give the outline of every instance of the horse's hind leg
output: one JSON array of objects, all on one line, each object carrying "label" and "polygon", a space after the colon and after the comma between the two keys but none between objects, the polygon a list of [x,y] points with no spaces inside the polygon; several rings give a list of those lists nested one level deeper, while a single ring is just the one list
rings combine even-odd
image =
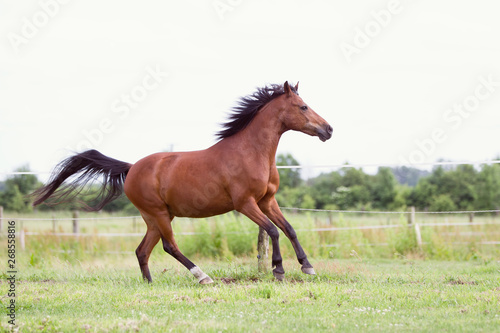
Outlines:
[{"label": "horse's hind leg", "polygon": [[153,218],[156,222],[161,235],[164,250],[171,255],[187,268],[198,280],[200,284],[209,284],[215,282],[207,275],[197,266],[182,254],[175,241],[173,232],[171,224],[172,218],[167,215],[169,214],[160,214]]},{"label": "horse's hind leg", "polygon": [[149,257],[154,247],[158,242],[160,238],[160,234],[158,230],[148,226],[148,229],[145,236],[140,244],[136,250],[136,255],[138,259],[143,278],[149,282],[152,282],[152,280],[148,265]]},{"label": "horse's hind leg", "polygon": [[174,240],[172,236],[170,239],[162,236],[163,247],[165,251],[171,255],[187,268],[188,268],[193,275],[197,278],[200,284],[209,284],[215,282],[211,278],[202,271],[199,267],[194,264],[182,254]]}]

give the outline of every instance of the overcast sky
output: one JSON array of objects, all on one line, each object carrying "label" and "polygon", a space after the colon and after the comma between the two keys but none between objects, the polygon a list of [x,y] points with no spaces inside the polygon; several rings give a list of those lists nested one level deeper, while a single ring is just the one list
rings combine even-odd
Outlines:
[{"label": "overcast sky", "polygon": [[[300,81],[299,93],[304,100],[333,126],[333,138],[325,143],[301,133],[287,133],[282,137],[278,152],[289,152],[304,165],[402,163],[434,162],[438,159],[478,161],[494,159],[500,155],[500,4],[497,0],[483,1],[325,1],[256,0],[150,1],[8,0],[0,3],[0,172],[9,172],[27,163],[33,171],[45,172],[71,153],[92,147],[109,156],[132,163],[151,153],[173,149],[177,151],[204,149],[216,142],[215,133],[238,98],[265,84]],[[304,170],[306,175],[318,171]]]}]

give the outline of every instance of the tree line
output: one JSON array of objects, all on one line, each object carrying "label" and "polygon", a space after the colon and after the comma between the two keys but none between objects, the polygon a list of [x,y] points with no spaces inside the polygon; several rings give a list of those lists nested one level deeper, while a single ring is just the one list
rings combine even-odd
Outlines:
[{"label": "tree line", "polygon": [[[346,167],[305,180],[301,177],[300,169],[278,169],[280,176],[280,188],[276,196],[279,206],[314,209],[359,210],[363,211],[376,210],[405,210],[411,205],[422,211],[487,210],[500,208],[500,164],[481,165],[478,169],[471,165],[459,165],[451,167],[437,166],[431,172],[405,166],[396,168],[380,167],[376,174],[367,174],[360,168]],[[0,183],[0,206],[9,211],[28,212],[33,210],[29,196],[34,189],[42,185],[35,175],[24,174],[12,176]],[[138,213],[127,197],[123,196],[104,207],[104,211],[125,211],[129,213]],[[45,205],[38,206],[40,210],[59,209],[77,209],[81,205],[76,201],[71,201],[53,207]],[[290,154],[279,154],[277,158],[277,165],[299,165],[298,161]],[[81,201],[91,203],[95,198],[94,191],[90,188],[82,194]],[[30,171],[27,166],[18,169],[15,171]]]},{"label": "tree line", "polygon": [[[8,177],[5,181],[0,182],[0,206],[3,206],[5,210],[9,211],[24,212],[30,212],[34,210],[30,194],[36,189],[44,184],[38,180],[37,175],[29,174],[19,174]],[[94,185],[85,189],[78,198],[66,202],[60,203],[54,206],[43,204],[35,208],[42,211],[51,210],[76,210],[82,207],[82,201],[92,206],[92,203],[97,200],[97,189]],[[108,212],[123,211],[135,215],[139,214],[131,202],[124,195],[105,206],[103,210]],[[29,167],[25,166],[15,169],[15,172],[30,172]]]},{"label": "tree line", "polygon": [[[414,205],[419,211],[487,210],[500,209],[500,164],[482,165],[477,169],[472,165],[459,165],[451,167],[437,166],[431,171],[427,171],[404,166],[394,168],[380,167],[375,175],[365,173],[361,168],[343,168],[337,171],[323,173],[316,177],[305,180],[301,178],[300,169],[279,169],[280,177],[280,190],[276,196],[280,206],[315,209],[361,210],[359,211],[378,210],[400,211]],[[300,165],[291,154],[277,156],[277,165]]]}]

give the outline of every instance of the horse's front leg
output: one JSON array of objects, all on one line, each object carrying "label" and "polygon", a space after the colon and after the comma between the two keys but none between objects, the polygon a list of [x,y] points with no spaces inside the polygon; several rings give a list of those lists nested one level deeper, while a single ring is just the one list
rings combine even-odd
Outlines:
[{"label": "horse's front leg", "polygon": [[263,201],[259,202],[259,206],[263,212],[267,215],[272,222],[279,227],[290,240],[295,251],[299,262],[302,266],[301,271],[306,274],[315,275],[314,267],[310,264],[304,251],[298,240],[295,230],[293,228],[283,215],[275,198],[273,197],[267,201]]},{"label": "horse's front leg", "polygon": [[279,231],[260,209],[252,197],[235,209],[245,215],[265,230],[268,234],[271,239],[272,245],[273,246],[272,259],[273,275],[280,281],[284,279],[284,269],[282,263],[282,257],[280,252],[279,243]]}]

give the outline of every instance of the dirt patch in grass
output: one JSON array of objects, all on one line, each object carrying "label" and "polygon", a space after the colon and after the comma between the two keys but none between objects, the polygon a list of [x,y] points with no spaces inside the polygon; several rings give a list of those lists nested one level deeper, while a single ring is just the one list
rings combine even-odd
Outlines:
[{"label": "dirt patch in grass", "polygon": [[252,277],[240,279],[238,279],[230,277],[223,277],[219,279],[221,280],[221,282],[227,285],[235,284],[245,282],[249,282],[256,283],[261,282],[261,279],[257,277]]},{"label": "dirt patch in grass", "polygon": [[221,281],[225,284],[233,284],[237,282],[238,281],[234,278],[228,277],[224,277],[220,279],[222,280]]},{"label": "dirt patch in grass", "polygon": [[475,281],[465,281],[461,279],[453,279],[448,282],[449,285],[476,285],[479,284]]}]

